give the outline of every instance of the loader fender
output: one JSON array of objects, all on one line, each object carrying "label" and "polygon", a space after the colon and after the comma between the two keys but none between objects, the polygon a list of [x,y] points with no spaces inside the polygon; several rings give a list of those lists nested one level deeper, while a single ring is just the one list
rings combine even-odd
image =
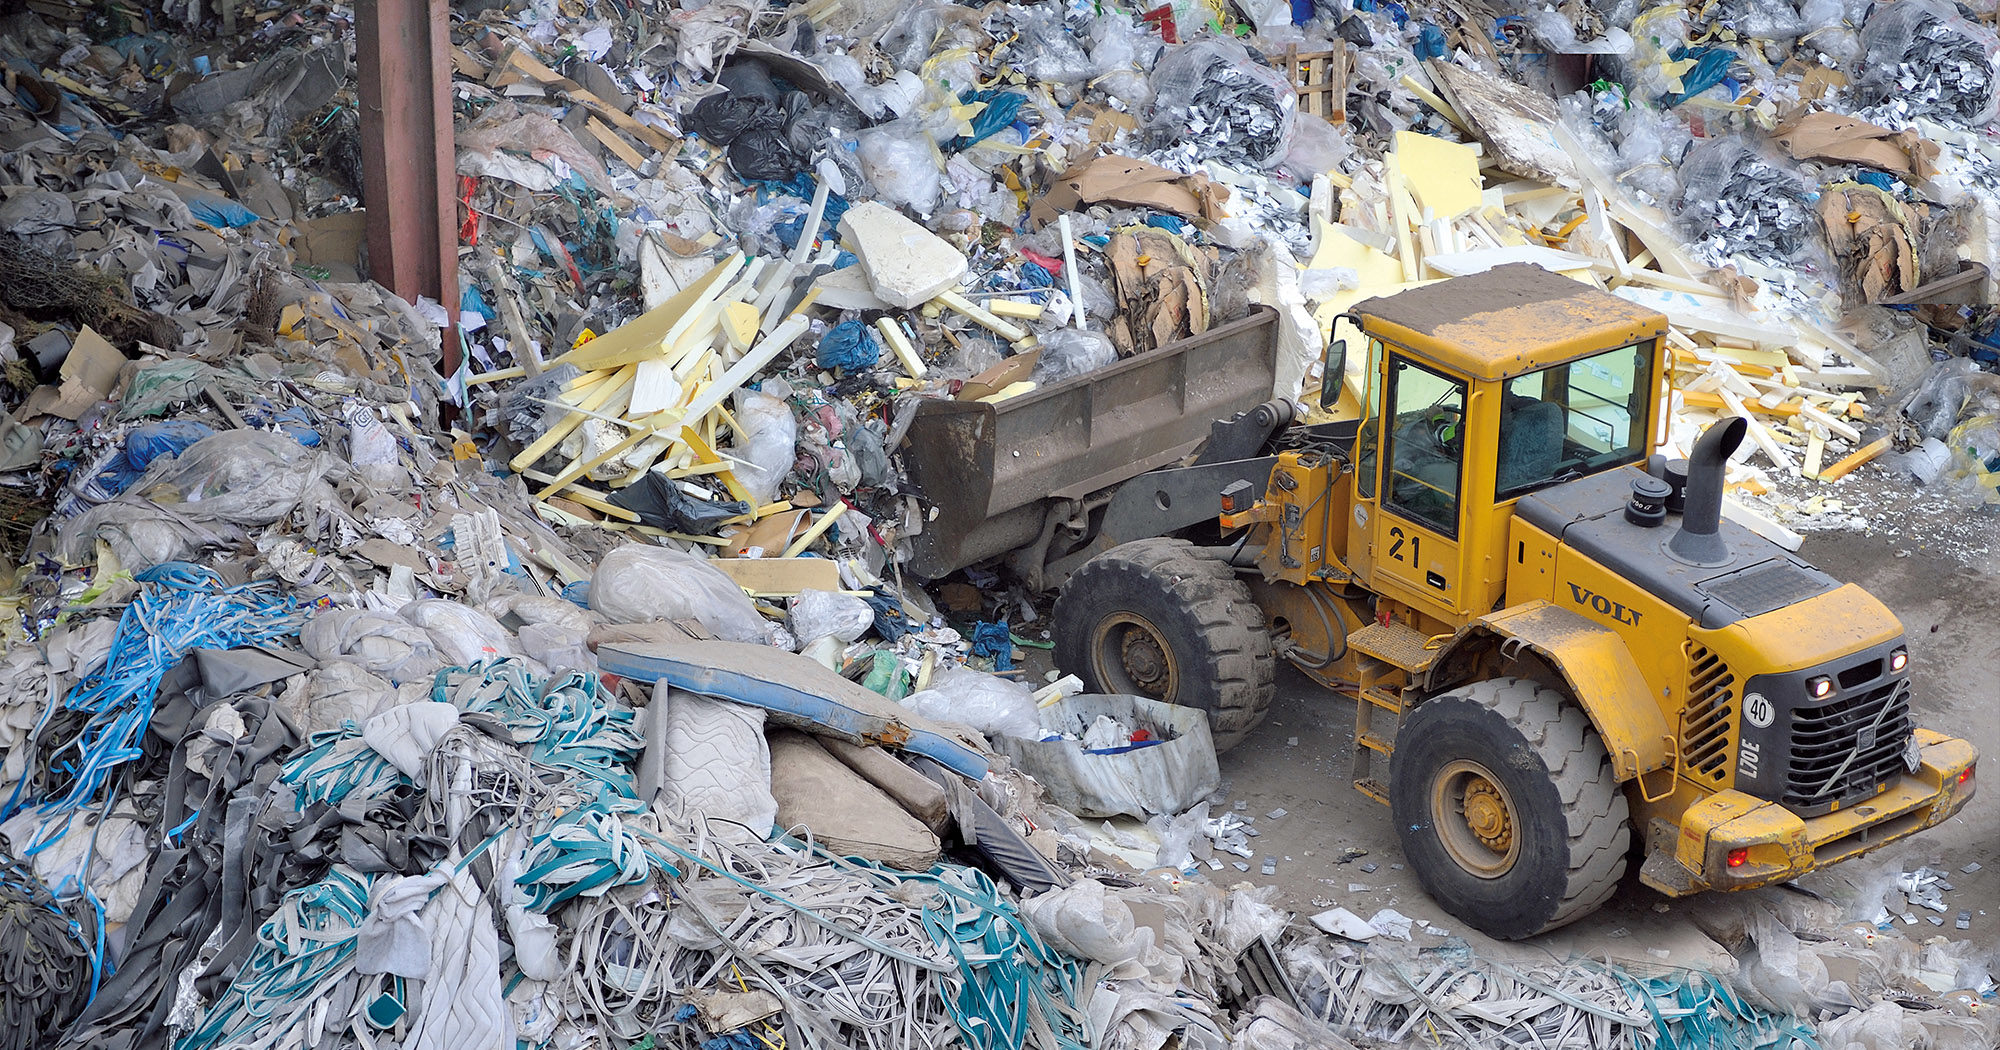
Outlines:
[{"label": "loader fender", "polygon": [[1525,649],[1541,657],[1560,675],[1597,730],[1610,755],[1614,774],[1621,783],[1670,766],[1675,746],[1673,729],[1619,634],[1584,617],[1541,600],[1534,600],[1486,615],[1465,625],[1445,645],[1426,678],[1426,692],[1436,693],[1454,684],[1452,670],[1477,665],[1489,651],[1509,660]]}]

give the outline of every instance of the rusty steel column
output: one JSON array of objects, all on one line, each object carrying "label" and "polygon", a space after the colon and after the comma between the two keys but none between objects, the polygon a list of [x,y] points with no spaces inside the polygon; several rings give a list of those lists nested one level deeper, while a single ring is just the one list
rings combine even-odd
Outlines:
[{"label": "rusty steel column", "polygon": [[456,197],[453,192],[455,159],[452,127],[448,0],[359,0],[356,5],[361,134],[369,264],[372,277],[408,301],[425,295],[441,303],[453,322],[444,332],[443,373],[455,372],[461,360],[456,325],[458,302]]}]

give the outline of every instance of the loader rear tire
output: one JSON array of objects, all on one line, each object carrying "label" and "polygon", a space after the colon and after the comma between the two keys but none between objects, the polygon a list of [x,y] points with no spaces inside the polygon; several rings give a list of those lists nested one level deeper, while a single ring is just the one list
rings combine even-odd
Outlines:
[{"label": "loader rear tire", "polygon": [[1401,720],[1391,760],[1389,799],[1406,860],[1429,895],[1451,914],[1496,939],[1523,939],[1563,925],[1594,911],[1614,893],[1626,867],[1631,834],[1628,803],[1602,742],[1583,710],[1558,691],[1521,679],[1499,678],[1422,702]]},{"label": "loader rear tire", "polygon": [[1054,607],[1057,667],[1081,677],[1088,692],[1135,694],[1206,711],[1217,752],[1225,751],[1239,743],[1262,718],[1274,693],[1274,655],[1264,615],[1221,552],[1174,539],[1154,538],[1125,543],[1091,560],[1070,577]]}]

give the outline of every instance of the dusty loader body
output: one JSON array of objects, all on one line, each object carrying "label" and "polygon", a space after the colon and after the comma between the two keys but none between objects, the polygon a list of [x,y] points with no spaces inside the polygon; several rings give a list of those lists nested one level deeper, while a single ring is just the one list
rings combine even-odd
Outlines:
[{"label": "dusty loader body", "polygon": [[[1611,895],[1634,855],[1643,881],[1670,896],[1767,885],[1876,848],[1946,819],[1972,797],[1973,746],[1913,725],[1902,627],[1880,602],[1720,516],[1726,458],[1744,436],[1740,420],[1711,427],[1688,462],[1655,457],[1666,409],[1665,318],[1619,298],[1531,267],[1510,266],[1362,303],[1349,316],[1365,343],[1359,406],[1335,424],[1269,428],[1262,455],[1236,456],[1233,476],[1141,474],[1121,488],[1144,494],[1212,482],[1200,505],[1221,507],[1206,544],[1156,533],[1118,545],[1084,543],[1057,607],[1058,664],[1100,691],[1138,693],[1207,709],[1219,747],[1235,743],[1262,717],[1279,658],[1355,701],[1355,787],[1391,807],[1412,870],[1446,909],[1493,936],[1526,937],[1587,914]],[[1327,374],[1341,376],[1344,347],[1336,346]]]}]

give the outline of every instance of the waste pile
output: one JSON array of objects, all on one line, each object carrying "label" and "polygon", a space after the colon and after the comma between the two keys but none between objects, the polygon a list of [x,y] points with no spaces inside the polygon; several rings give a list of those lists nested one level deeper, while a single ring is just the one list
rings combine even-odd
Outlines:
[{"label": "waste pile", "polygon": [[[1749,418],[1754,458],[1733,466],[1731,512],[1785,544],[1835,501],[1798,495],[1875,462],[2000,503],[2000,341],[1990,300],[1998,239],[1991,5],[1734,4],[1429,10],[1389,3],[1084,5],[454,3],[450,28],[461,279],[456,301],[404,300],[368,277],[351,9],[340,4],[29,4],[0,19],[0,406],[0,963],[42,962],[0,991],[0,1046],[473,1045],[1272,1047],[1415,1038],[1481,1045],[1780,1045],[1806,1030],[1908,1034],[1894,964],[1799,998],[1683,970],[1644,975],[1585,961],[1525,971],[1474,958],[1458,939],[1389,912],[1294,920],[1250,878],[1254,816],[1211,812],[1218,776],[1205,718],[1028,679],[1014,666],[1039,614],[1026,589],[989,563],[946,582],[909,572],[911,544],[942,509],[909,486],[902,439],[924,407],[1006,403],[1274,312],[1274,396],[1318,400],[1322,346],[1357,300],[1517,261],[1600,284],[1670,317],[1677,449],[1717,418]],[[1905,954],[1973,999],[1991,997],[1959,949],[1926,944]]]}]

